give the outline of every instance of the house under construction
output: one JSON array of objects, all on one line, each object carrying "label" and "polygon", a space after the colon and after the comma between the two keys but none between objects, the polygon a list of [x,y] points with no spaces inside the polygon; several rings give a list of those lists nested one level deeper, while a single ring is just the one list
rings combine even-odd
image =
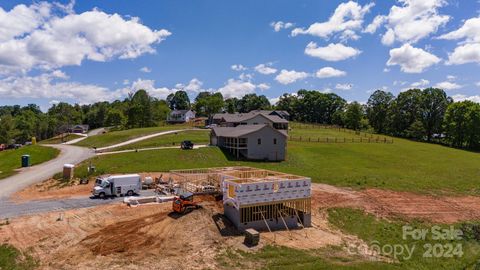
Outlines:
[{"label": "house under construction", "polygon": [[289,229],[299,227],[311,227],[311,178],[249,167],[224,167],[219,168],[184,170],[171,171],[172,175],[185,187],[193,185],[197,187],[203,185],[213,186],[220,189],[223,194],[224,215],[240,230],[251,228],[262,230]]}]

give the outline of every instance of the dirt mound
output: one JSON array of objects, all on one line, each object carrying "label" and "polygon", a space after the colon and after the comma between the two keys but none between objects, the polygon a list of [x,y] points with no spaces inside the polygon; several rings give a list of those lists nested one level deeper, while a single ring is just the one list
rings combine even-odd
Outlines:
[{"label": "dirt mound", "polygon": [[89,184],[84,185],[80,185],[79,181],[75,181],[67,185],[60,180],[53,179],[49,179],[40,183],[30,186],[16,193],[11,198],[16,201],[32,200],[57,199],[70,198],[90,195],[93,187],[93,183],[91,180]]}]

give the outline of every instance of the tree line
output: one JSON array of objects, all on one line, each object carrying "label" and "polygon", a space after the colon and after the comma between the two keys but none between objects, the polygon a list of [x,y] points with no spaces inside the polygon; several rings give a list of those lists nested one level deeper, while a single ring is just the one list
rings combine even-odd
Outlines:
[{"label": "tree line", "polygon": [[333,93],[323,93],[316,91],[301,90],[294,94],[283,94],[275,107],[281,110],[285,110],[289,112],[293,120],[311,123],[332,124],[356,130],[368,130],[377,133],[423,141],[443,143],[455,147],[480,150],[480,104],[470,101],[454,102],[442,89],[432,88],[412,89],[402,92],[395,97],[392,93],[380,90],[373,92],[365,105],[355,102],[347,103],[344,99]]},{"label": "tree line", "polygon": [[221,93],[200,92],[192,102],[185,91],[176,91],[163,100],[152,97],[144,89],[128,95],[123,101],[101,102],[88,105],[61,103],[55,104],[44,113],[34,104],[23,106],[0,106],[0,143],[22,143],[28,141],[34,136],[39,140],[46,139],[65,132],[68,126],[78,124],[87,124],[92,129],[100,127],[112,127],[116,129],[125,129],[157,126],[163,124],[171,110],[194,110],[197,116],[209,117],[218,112],[241,113],[257,110],[277,109],[289,112],[291,120],[309,123],[332,124],[356,130],[362,130],[423,141],[434,141],[461,148],[480,149],[480,104],[469,101],[455,102],[441,89],[429,88],[425,89],[412,89],[402,92],[395,97],[392,93],[380,90],[373,92],[366,103],[348,102],[336,94],[303,89],[294,94],[283,94],[273,107],[264,95],[248,94],[240,98],[224,98]]}]

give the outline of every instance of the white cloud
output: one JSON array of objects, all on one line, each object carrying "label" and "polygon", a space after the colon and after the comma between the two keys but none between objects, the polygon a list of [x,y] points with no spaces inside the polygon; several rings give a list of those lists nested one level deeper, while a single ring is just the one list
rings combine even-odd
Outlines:
[{"label": "white cloud", "polygon": [[451,75],[447,75],[447,80],[453,81],[454,80],[458,77],[457,76]]},{"label": "white cloud", "polygon": [[381,40],[382,44],[389,46],[393,44],[395,41],[395,34],[394,30],[390,29],[388,29],[386,33],[383,35]]},{"label": "white cloud", "polygon": [[347,84],[336,84],[335,89],[342,90],[351,90],[353,88],[353,84],[349,84],[345,83]]},{"label": "white cloud", "polygon": [[405,85],[408,83],[405,81],[398,81],[396,80],[392,83],[394,86],[399,85]]},{"label": "white cloud", "polygon": [[235,64],[231,66],[231,69],[235,71],[243,71],[247,69],[246,67],[240,64]]},{"label": "white cloud", "polygon": [[424,87],[430,84],[430,81],[425,79],[421,79],[420,81],[412,83],[410,86],[415,88]]},{"label": "white cloud", "polygon": [[316,72],[316,76],[317,78],[321,78],[338,77],[345,76],[347,73],[344,71],[339,70],[332,67],[325,67],[320,69]]},{"label": "white cloud", "polygon": [[308,77],[309,75],[308,73],[304,72],[298,72],[294,70],[290,70],[290,71],[283,69],[282,69],[278,75],[275,78],[276,81],[284,85],[293,83],[299,80],[302,80]]},{"label": "white cloud", "polygon": [[445,81],[438,83],[433,87],[438,88],[445,90],[453,90],[458,89],[464,87],[456,83],[448,81]]},{"label": "white cloud", "polygon": [[405,44],[401,47],[390,50],[390,57],[387,63],[388,66],[399,65],[402,71],[408,73],[420,73],[432,65],[439,63],[441,60],[436,56],[419,48],[412,47],[410,44]]},{"label": "white cloud", "polygon": [[43,24],[51,15],[51,4],[44,2],[38,2],[40,3],[35,3],[29,6],[22,4],[16,6],[9,11],[6,11],[0,7],[0,42],[4,42],[23,35],[30,32]]},{"label": "white cloud", "polygon": [[253,77],[253,75],[249,73],[242,73],[237,77],[241,80],[246,81],[250,81]]},{"label": "white cloud", "polygon": [[440,36],[439,39],[452,40],[457,40],[462,39],[463,41],[456,47],[452,53],[449,53],[449,59],[446,64],[451,64],[456,65],[474,62],[480,63],[480,17],[475,18],[471,18],[465,21],[463,25],[459,29]]},{"label": "white cloud", "polygon": [[275,97],[277,98],[269,98],[269,100],[270,104],[275,105],[280,99],[280,97]]},{"label": "white cloud", "polygon": [[350,47],[344,45],[339,43],[332,43],[325,47],[318,47],[315,42],[310,42],[305,49],[305,54],[314,57],[319,58],[323,60],[330,61],[339,61],[354,57],[360,54],[361,52],[360,50]]},{"label": "white cloud", "polygon": [[479,87],[480,87],[480,82],[477,82],[475,85]]},{"label": "white cloud", "polygon": [[45,73],[37,76],[24,76],[16,77],[10,76],[0,80],[0,96],[3,98],[39,98],[61,100],[71,100],[83,104],[92,103],[100,101],[110,101],[120,97],[123,93],[120,91],[111,91],[107,88],[91,84],[83,84],[76,82],[69,82],[59,81],[68,77],[62,72],[54,71],[49,73]]},{"label": "white cloud", "polygon": [[196,78],[193,78],[187,85],[180,83],[176,84],[175,88],[179,90],[182,90],[190,92],[197,93],[203,91],[202,86],[203,86],[203,82]]},{"label": "white cloud", "polygon": [[152,96],[156,98],[163,99],[165,99],[169,94],[173,93],[178,89],[171,89],[164,87],[156,88],[155,85],[155,81],[151,80],[137,79],[136,81],[132,82],[131,86],[127,88],[123,88],[121,91],[124,93],[134,92],[138,90],[142,89],[146,91]]},{"label": "white cloud", "polygon": [[342,39],[346,39],[350,38],[357,39],[356,31],[362,28],[363,21],[365,14],[369,12],[370,8],[374,6],[374,3],[370,3],[362,6],[355,2],[351,1],[345,3],[341,3],[335,10],[327,22],[317,22],[311,25],[307,29],[301,28],[296,28],[291,31],[292,37],[301,34],[307,34],[323,38],[327,38],[334,34],[339,33],[341,34]]},{"label": "white cloud", "polygon": [[475,62],[480,64],[480,43],[471,43],[463,45],[462,45],[455,48],[453,52],[449,54],[449,58],[446,64],[451,65],[456,65]]},{"label": "white cloud", "polygon": [[151,69],[147,67],[143,67],[139,70],[142,72],[146,73],[150,73],[151,71]]},{"label": "white cloud", "polygon": [[372,34],[376,32],[379,27],[385,22],[386,18],[386,16],[381,15],[377,15],[372,22],[365,28],[363,32]]},{"label": "white cloud", "polygon": [[462,94],[455,94],[457,95],[453,95],[452,97],[454,101],[463,101],[467,100],[475,102],[480,103],[480,95],[477,95],[469,96]]},{"label": "white cloud", "polygon": [[384,67],[383,72],[388,73],[386,72],[390,72],[390,69],[389,68],[385,68]]},{"label": "white cloud", "polygon": [[[447,15],[442,15],[438,13],[438,9],[446,5],[448,3],[444,0],[398,0],[401,6],[392,6],[389,13],[384,19],[387,30],[382,39],[382,43],[386,45],[392,45],[396,40],[405,43],[414,43],[428,36],[433,33],[437,32],[438,28],[446,24],[451,18]],[[377,25],[370,27],[371,32],[378,27],[383,22],[377,21]]]},{"label": "white cloud", "polygon": [[232,97],[240,98],[247,94],[249,94],[254,93],[257,86],[254,84],[248,81],[237,80],[233,79],[229,79],[226,84],[222,87],[217,90],[222,94],[224,98],[234,98]]},{"label": "white cloud", "polygon": [[454,40],[463,39],[467,42],[471,43],[475,42],[480,42],[480,17],[476,17],[478,18],[473,18],[469,19],[464,22],[463,26],[456,30],[440,36],[439,39]]},{"label": "white cloud", "polygon": [[294,24],[290,22],[286,22],[279,21],[275,22],[271,22],[270,25],[274,30],[276,32],[278,32],[282,30],[282,29],[286,29],[290,28],[294,26]]},{"label": "white cloud", "polygon": [[259,73],[267,75],[276,73],[277,71],[277,69],[271,67],[272,65],[272,63],[267,63],[265,64],[260,64],[255,67],[255,71],[259,72]]},{"label": "white cloud", "polygon": [[262,84],[258,84],[257,87],[261,90],[263,91],[266,90],[270,89],[270,85],[266,83],[260,83]]},{"label": "white cloud", "polygon": [[[117,14],[108,14],[96,9],[78,14],[65,14],[63,9],[57,11],[52,4],[41,2],[28,7],[20,5],[7,12],[0,9],[0,67],[4,73],[18,71],[28,71],[33,68],[51,69],[71,65],[80,65],[84,59],[101,62],[117,58],[123,59],[134,58],[146,53],[155,53],[153,45],[160,42],[170,35],[169,31],[163,29],[159,30],[153,30],[142,24],[138,18],[134,17],[126,19]],[[13,16],[17,17],[14,24],[8,19]],[[15,16],[21,9],[24,16]]]}]

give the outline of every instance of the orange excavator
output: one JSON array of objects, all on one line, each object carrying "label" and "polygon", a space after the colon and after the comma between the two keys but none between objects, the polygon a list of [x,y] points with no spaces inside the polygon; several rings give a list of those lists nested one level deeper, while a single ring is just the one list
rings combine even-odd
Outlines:
[{"label": "orange excavator", "polygon": [[191,210],[200,208],[201,207],[197,203],[193,202],[193,194],[191,193],[185,193],[177,197],[175,197],[172,204],[172,210],[177,213],[184,214],[188,211],[192,211]]}]

